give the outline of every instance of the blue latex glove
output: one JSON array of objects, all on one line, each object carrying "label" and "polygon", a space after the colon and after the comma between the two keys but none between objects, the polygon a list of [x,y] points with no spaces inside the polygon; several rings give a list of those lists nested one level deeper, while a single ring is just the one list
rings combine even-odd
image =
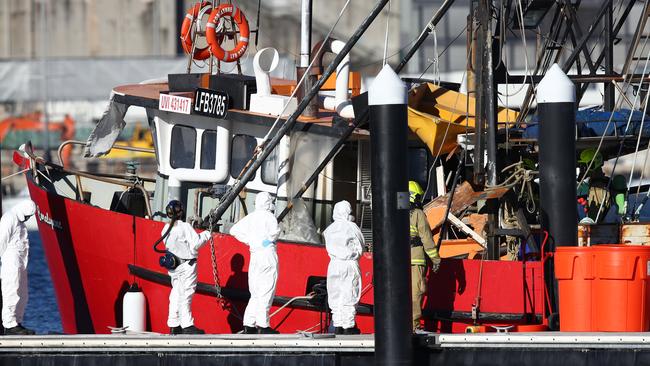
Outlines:
[{"label": "blue latex glove", "polygon": [[273,244],[274,244],[274,242],[269,240],[263,240],[262,245],[263,247],[267,247]]}]

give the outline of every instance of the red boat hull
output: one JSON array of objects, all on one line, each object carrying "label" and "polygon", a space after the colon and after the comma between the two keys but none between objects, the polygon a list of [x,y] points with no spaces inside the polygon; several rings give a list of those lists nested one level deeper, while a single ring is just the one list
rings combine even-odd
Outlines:
[{"label": "red boat hull", "polygon": [[[138,282],[147,300],[147,329],[165,334],[170,287],[167,283],[133,274],[129,266],[165,279],[167,274],[158,264],[159,254],[152,250],[152,245],[160,235],[164,223],[109,211],[59,196],[38,186],[28,177],[30,193],[38,208],[38,224],[55,291],[65,333],[109,333],[109,326],[121,325],[122,297],[131,282]],[[444,260],[440,272],[430,276],[428,297],[425,301],[425,315],[435,313],[427,322],[429,330],[464,331],[466,321],[457,321],[458,314],[470,313],[479,295],[481,312],[503,318],[505,323],[516,323],[528,318],[539,318],[543,308],[543,279],[540,262],[483,261],[473,260]],[[276,296],[286,298],[304,296],[312,290],[307,285],[326,275],[329,258],[323,246],[280,242],[277,247],[280,266]],[[192,306],[196,324],[210,333],[232,333],[242,329],[240,317],[246,305],[245,297],[230,301],[230,306],[224,309],[213,295],[199,292],[195,295]],[[214,234],[221,287],[247,294],[248,248],[229,235]],[[324,330],[327,325],[325,313],[313,307],[297,307],[289,305],[271,319],[271,326],[283,333],[291,333],[301,330]],[[365,252],[360,261],[363,289],[361,304],[371,311],[373,302],[372,271],[372,255]],[[198,261],[198,283],[213,284],[210,248],[207,244],[201,250]],[[373,333],[374,327],[372,314],[357,314],[357,324],[363,333]],[[410,300],[404,299],[405,309],[410,306]]]}]

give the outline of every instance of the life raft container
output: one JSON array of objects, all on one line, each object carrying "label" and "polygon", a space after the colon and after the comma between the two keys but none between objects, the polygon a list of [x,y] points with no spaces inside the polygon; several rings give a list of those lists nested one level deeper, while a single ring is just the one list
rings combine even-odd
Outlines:
[{"label": "life raft container", "polygon": [[[185,53],[190,54],[193,49],[193,39],[191,29],[195,19],[199,19],[212,8],[212,3],[205,1],[207,2],[198,3],[188,10],[183,21],[181,29],[181,42]],[[197,60],[204,60],[210,57],[210,49],[208,45],[204,48],[198,48],[194,49],[193,58]],[[197,28],[198,26],[198,20],[197,22]]]},{"label": "life raft container", "polygon": [[[206,38],[213,55],[220,60],[226,62],[232,62],[238,60],[245,52],[248,46],[250,32],[247,20],[243,12],[237,7],[231,4],[223,4],[211,12],[207,25],[206,32]],[[217,36],[216,28],[219,21],[223,16],[231,16],[235,24],[237,24],[239,31],[239,40],[235,47],[231,50],[224,50],[221,46],[222,37]]]}]

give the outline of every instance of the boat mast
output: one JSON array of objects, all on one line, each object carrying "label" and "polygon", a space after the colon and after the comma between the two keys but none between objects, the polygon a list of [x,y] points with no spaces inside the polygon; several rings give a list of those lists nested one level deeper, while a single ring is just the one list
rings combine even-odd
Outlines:
[{"label": "boat mast", "polygon": [[[471,13],[473,20],[472,25],[476,25],[476,45],[470,49],[476,51],[472,53],[474,77],[474,84],[476,96],[475,111],[475,122],[476,126],[474,152],[474,166],[473,179],[474,185],[481,188],[487,185],[492,187],[498,185],[497,164],[497,145],[496,141],[497,125],[497,117],[493,54],[492,49],[493,36],[492,31],[492,0],[472,0],[471,7]],[[487,236],[487,259],[495,260],[499,258],[499,246],[495,233],[498,227],[498,200],[493,199],[486,202],[488,215]],[[487,172],[484,166],[483,159],[485,149],[487,152]],[[470,39],[475,40],[472,34]]]}]

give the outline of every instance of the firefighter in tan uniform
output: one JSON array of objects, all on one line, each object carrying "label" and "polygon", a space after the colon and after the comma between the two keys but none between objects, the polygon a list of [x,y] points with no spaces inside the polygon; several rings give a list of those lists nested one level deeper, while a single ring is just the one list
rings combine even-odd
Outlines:
[{"label": "firefighter in tan uniform", "polygon": [[413,181],[409,181],[410,221],[411,268],[412,295],[413,323],[413,331],[421,330],[420,320],[422,315],[422,310],[421,308],[423,296],[426,292],[427,286],[426,280],[427,256],[432,260],[432,269],[434,273],[438,271],[441,260],[435,244],[425,215],[422,209],[422,197],[424,192],[419,184]]}]

